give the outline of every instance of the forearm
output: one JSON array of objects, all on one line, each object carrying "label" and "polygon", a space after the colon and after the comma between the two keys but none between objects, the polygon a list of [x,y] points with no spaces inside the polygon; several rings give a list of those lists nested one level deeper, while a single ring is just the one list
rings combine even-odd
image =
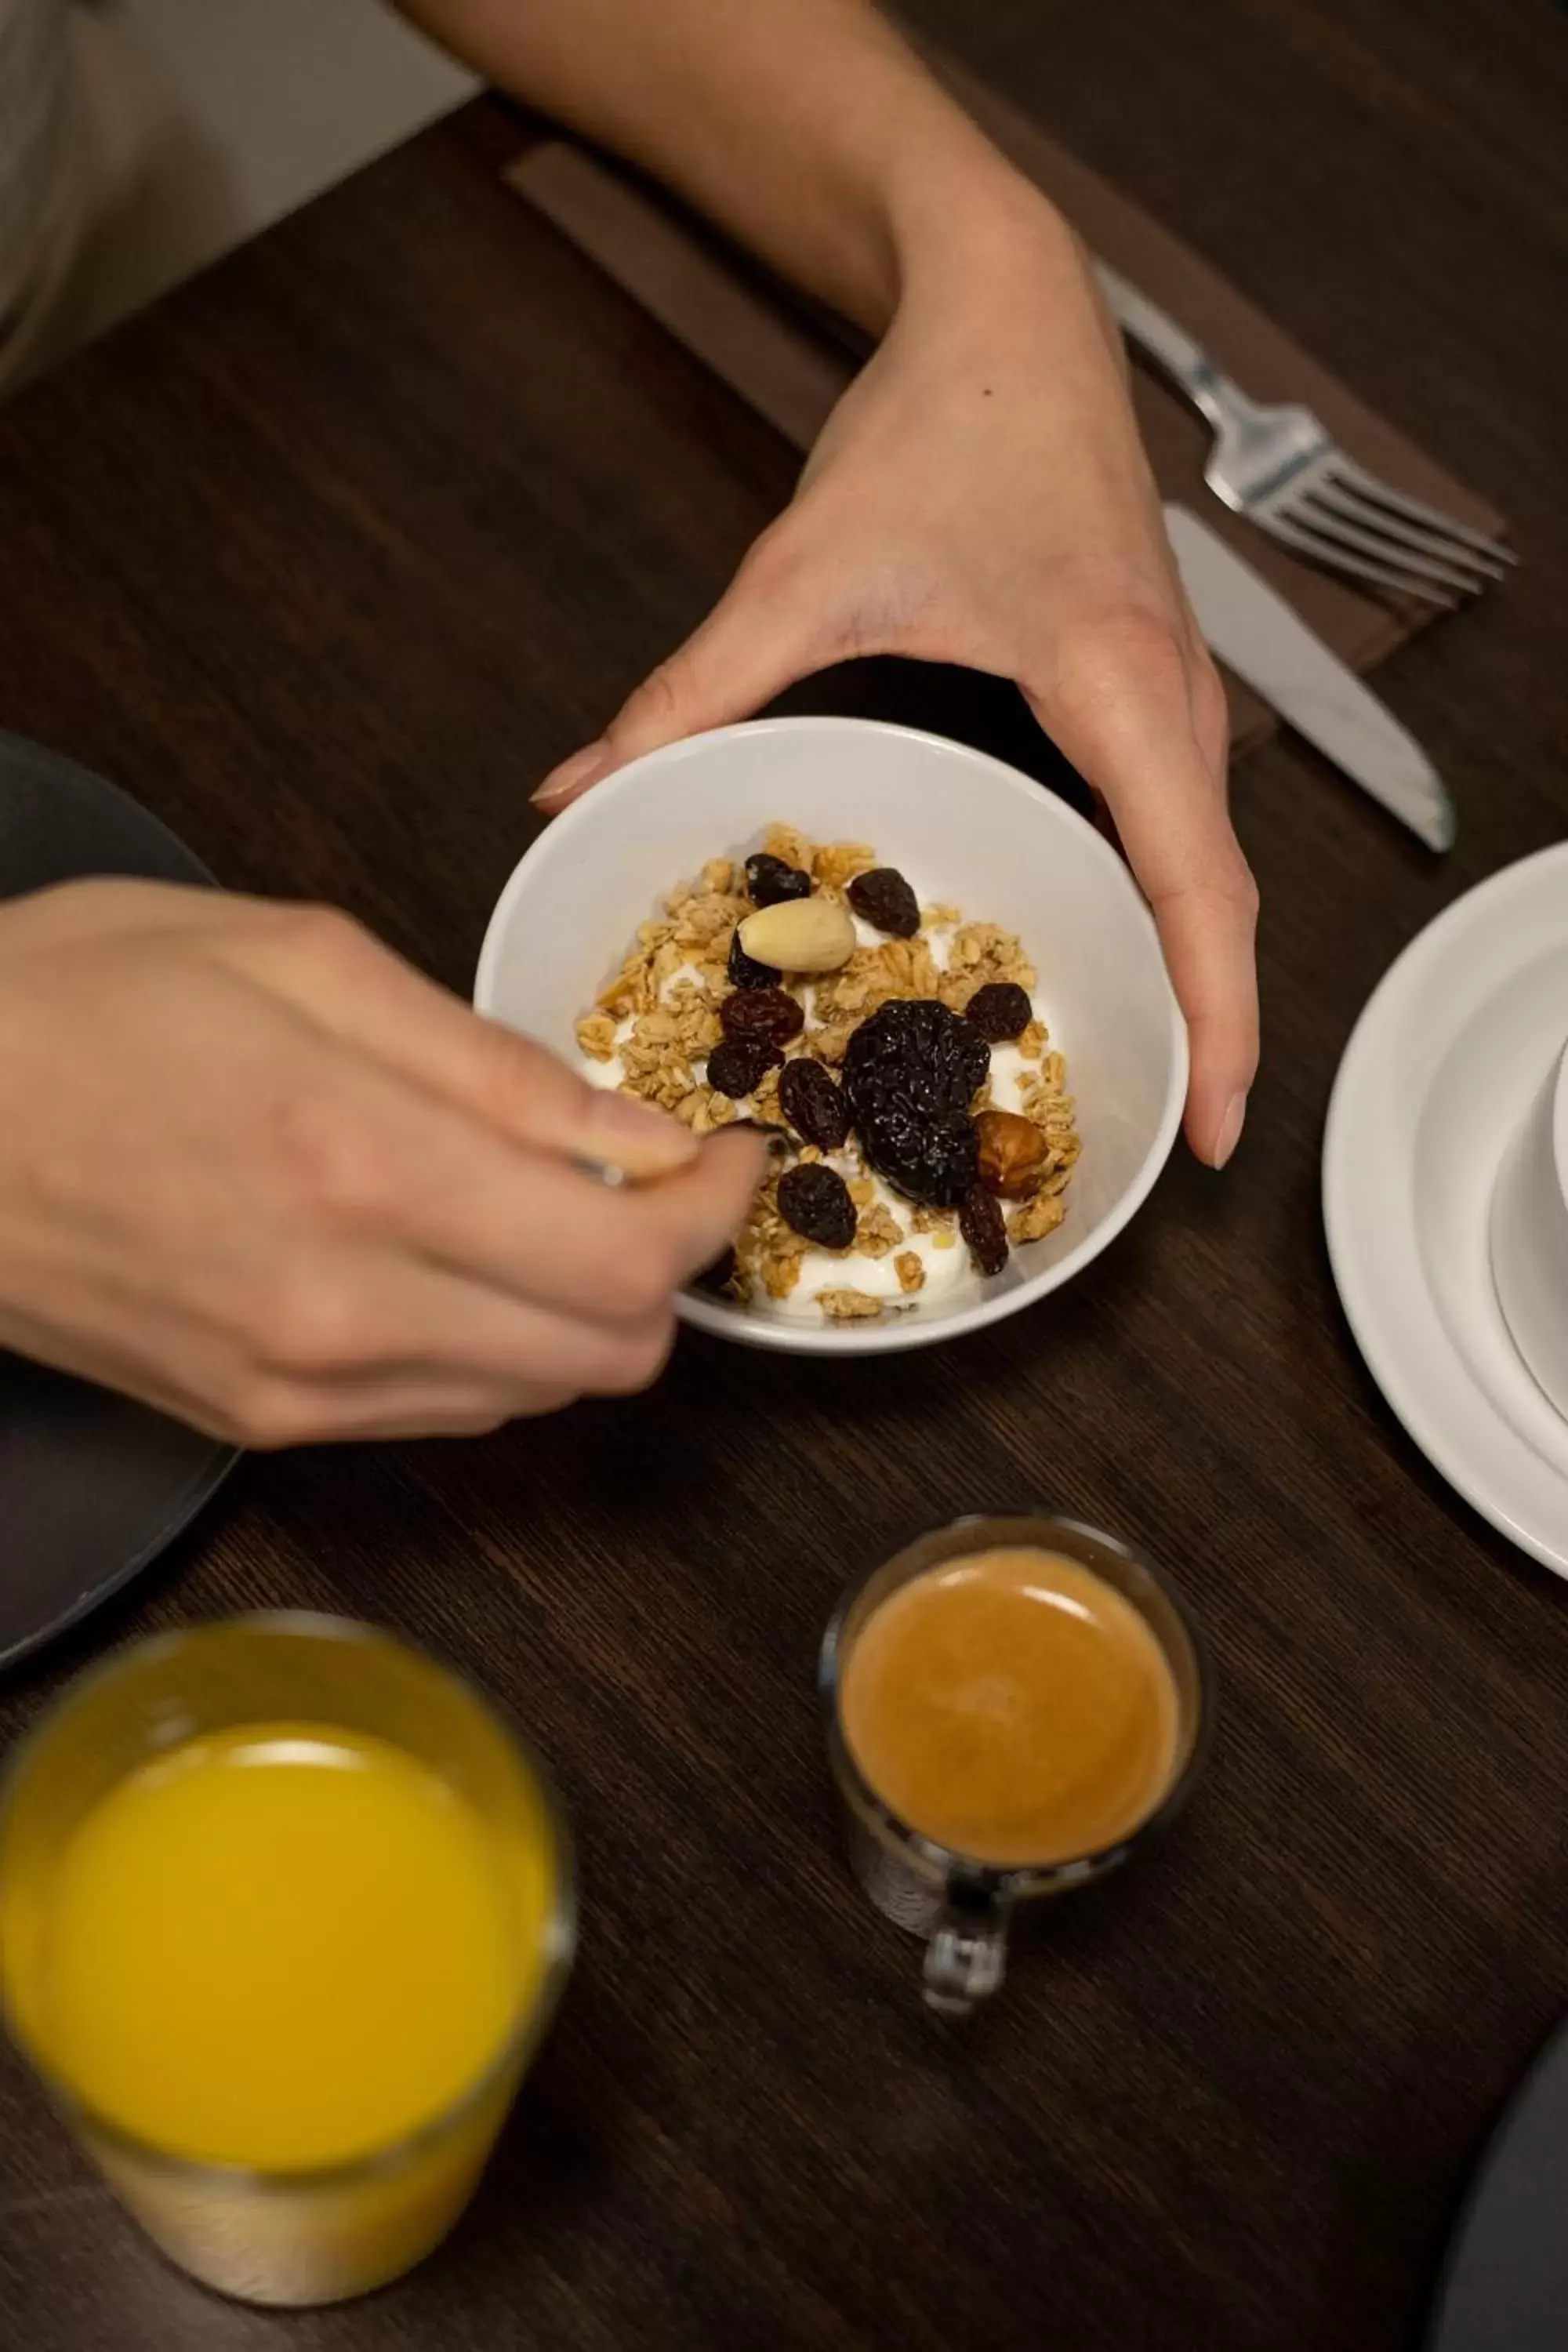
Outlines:
[{"label": "forearm", "polygon": [[910,278],[964,267],[963,247],[1011,215],[1045,209],[865,0],[397,0],[404,11],[497,85],[550,112],[649,170],[782,272],[875,333],[884,329]]}]

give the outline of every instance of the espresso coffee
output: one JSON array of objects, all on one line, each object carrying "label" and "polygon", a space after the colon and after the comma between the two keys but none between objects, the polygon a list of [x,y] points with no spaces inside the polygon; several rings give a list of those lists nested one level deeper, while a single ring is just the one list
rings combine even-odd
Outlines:
[{"label": "espresso coffee", "polygon": [[957,1854],[996,1866],[1049,1865],[1093,1854],[1123,1840],[1158,1807],[1174,1772],[1180,1706],[1173,1677],[1158,1639],[1137,1608],[1107,1581],[1079,1563],[1037,1549],[1000,1549],[947,1562],[912,1578],[876,1609],[856,1636],[842,1672],[840,1717],[848,1749],[865,1781],[904,1826]]}]

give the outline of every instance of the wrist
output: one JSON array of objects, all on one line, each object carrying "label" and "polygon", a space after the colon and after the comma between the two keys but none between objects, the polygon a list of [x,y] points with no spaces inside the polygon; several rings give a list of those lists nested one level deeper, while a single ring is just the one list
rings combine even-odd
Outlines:
[{"label": "wrist", "polygon": [[974,132],[974,152],[957,159],[947,172],[924,174],[890,205],[889,235],[898,278],[893,314],[924,310],[945,314],[957,322],[994,305],[1010,286],[1082,285],[1083,254],[1075,234],[1049,199]]},{"label": "wrist", "polygon": [[1081,272],[1080,248],[1061,214],[925,72],[917,67],[882,92],[879,121],[858,124],[859,139],[836,197],[844,308],[855,322],[879,339],[910,301],[926,308],[973,308],[977,280],[1030,273],[1037,279],[1042,267]]}]

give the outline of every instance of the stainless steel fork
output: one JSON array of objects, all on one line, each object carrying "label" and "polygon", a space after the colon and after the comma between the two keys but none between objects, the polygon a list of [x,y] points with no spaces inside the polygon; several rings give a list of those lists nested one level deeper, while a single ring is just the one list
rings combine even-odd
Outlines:
[{"label": "stainless steel fork", "polygon": [[1507,547],[1394,488],[1349,458],[1313,414],[1300,405],[1261,405],[1246,396],[1169,315],[1104,264],[1095,265],[1110,309],[1129,340],[1159,363],[1214,428],[1215,439],[1204,477],[1216,497],[1300,554],[1322,565],[1449,608],[1500,578],[1517,559]]}]

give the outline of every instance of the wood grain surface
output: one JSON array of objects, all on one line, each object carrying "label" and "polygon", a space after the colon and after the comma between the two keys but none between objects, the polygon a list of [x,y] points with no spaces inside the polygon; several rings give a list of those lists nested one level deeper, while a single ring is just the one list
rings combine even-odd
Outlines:
[{"label": "wood grain surface", "polygon": [[[1131,1],[1087,13],[1058,0],[921,0],[912,13],[1207,254],[1368,400],[1513,516],[1525,565],[1513,588],[1401,652],[1379,683],[1448,774],[1462,811],[1459,847],[1439,864],[1306,752],[1279,742],[1240,766],[1237,813],[1262,887],[1267,1059],[1241,1154],[1223,1181],[1183,1160],[1110,1255],[1041,1310],[944,1350],[848,1366],[772,1360],[689,1341],[655,1394],[469,1444],[303,1454],[251,1463],[151,1580],[0,1691],[0,1732],[19,1732],[70,1670],[115,1638],[256,1604],[332,1607],[387,1622],[475,1675],[527,1721],[566,1789],[581,1842],[586,1936],[566,2008],[472,2214],[422,2273],[366,2305],[285,2320],[220,2305],[165,2269],[85,2173],[18,2066],[0,2059],[0,2340],[38,2352],[592,2352],[876,2347],[876,2352],[1378,2352],[1415,2343],[1445,2231],[1480,2138],[1568,1993],[1562,1790],[1568,1782],[1568,1597],[1458,1505],[1380,1404],[1335,1306],[1318,1219],[1319,1130],[1336,1058],[1367,992],[1404,941],[1465,886],[1568,830],[1568,465],[1561,425],[1568,359],[1568,17],[1546,0],[1314,0]],[[792,483],[784,444],[497,182],[518,126],[486,101],[377,163],[0,413],[0,718],[125,782],[236,887],[335,898],[456,988],[466,989],[489,906],[531,830],[526,791],[700,615]],[[933,1520],[1036,1496],[1127,1533],[1184,1581],[1218,1655],[1221,1719],[1210,1776],[1182,1827],[1146,1867],[1058,1909],[991,2014],[955,2032],[921,2016],[913,1948],[861,1906],[839,1864],[811,1691],[819,1628],[847,1574]],[[1007,688],[882,664],[803,688],[794,705],[915,715],[1051,770]]]}]

